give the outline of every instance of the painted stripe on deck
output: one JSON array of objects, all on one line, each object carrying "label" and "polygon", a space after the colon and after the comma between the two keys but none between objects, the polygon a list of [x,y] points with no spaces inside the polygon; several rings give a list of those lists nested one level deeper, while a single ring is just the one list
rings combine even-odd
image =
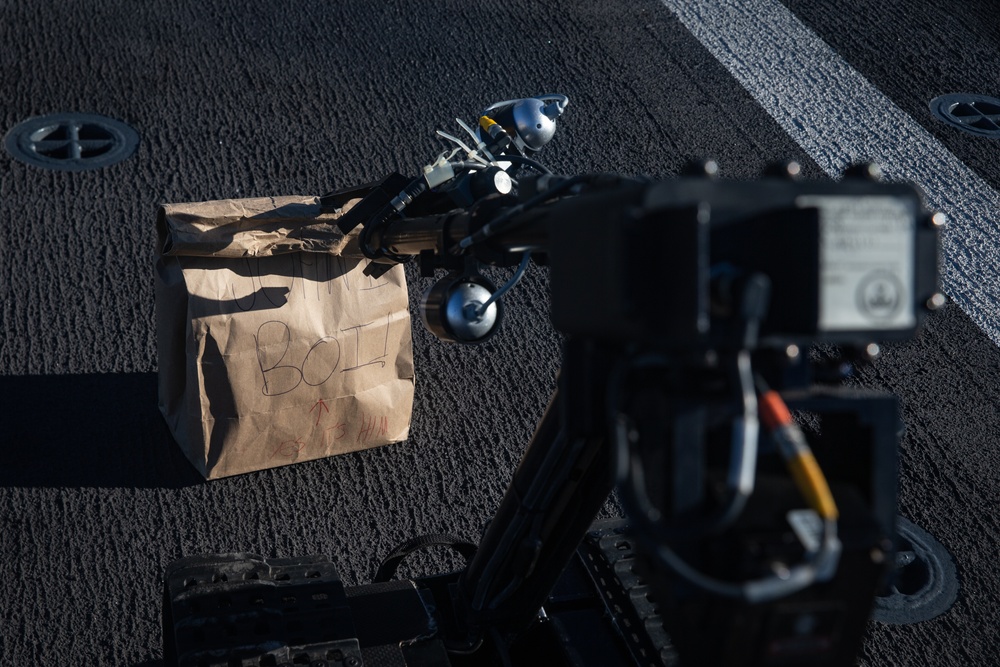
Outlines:
[{"label": "painted stripe on deck", "polygon": [[837,176],[850,163],[869,159],[879,164],[889,180],[908,180],[923,189],[930,207],[947,213],[950,223],[943,237],[943,289],[996,344],[1000,344],[1000,194],[847,63],[835,51],[776,0],[661,0],[797,143],[831,176]]}]

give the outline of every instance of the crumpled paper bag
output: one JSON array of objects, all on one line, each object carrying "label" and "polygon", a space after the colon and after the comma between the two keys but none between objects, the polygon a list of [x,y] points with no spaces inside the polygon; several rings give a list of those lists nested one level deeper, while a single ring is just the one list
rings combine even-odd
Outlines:
[{"label": "crumpled paper bag", "polygon": [[318,198],[297,196],[163,205],[157,216],[160,255],[156,267],[156,312],[159,373],[159,407],[180,447],[206,479],[238,474],[401,441],[407,437],[413,401],[414,375],[406,280],[401,265],[374,279],[363,274],[368,261],[359,251],[355,233],[344,235],[335,222],[356,200],[335,213],[321,213]]}]

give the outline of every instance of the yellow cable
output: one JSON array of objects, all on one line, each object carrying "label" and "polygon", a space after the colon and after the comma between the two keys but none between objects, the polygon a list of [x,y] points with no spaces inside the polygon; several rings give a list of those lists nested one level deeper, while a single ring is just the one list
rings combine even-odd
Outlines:
[{"label": "yellow cable", "polygon": [[775,435],[785,444],[779,448],[785,458],[788,468],[800,491],[809,503],[824,519],[837,520],[839,512],[825,477],[808,444],[792,418],[791,414],[779,393],[775,391],[767,391],[760,396],[759,406],[762,420],[767,428],[775,431]]},{"label": "yellow cable", "polygon": [[830,489],[818,463],[811,451],[802,452],[787,461],[790,472],[797,485],[810,505],[819,513],[822,518],[829,520],[836,520],[839,516],[839,512]]}]

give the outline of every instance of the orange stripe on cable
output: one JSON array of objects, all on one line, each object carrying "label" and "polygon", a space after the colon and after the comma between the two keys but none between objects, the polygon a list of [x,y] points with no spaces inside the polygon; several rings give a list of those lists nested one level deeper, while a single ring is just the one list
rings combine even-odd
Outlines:
[{"label": "orange stripe on cable", "polygon": [[784,402],[777,391],[769,390],[760,396],[759,405],[759,410],[761,418],[765,426],[769,431],[773,431],[778,428],[792,423],[792,416]]}]

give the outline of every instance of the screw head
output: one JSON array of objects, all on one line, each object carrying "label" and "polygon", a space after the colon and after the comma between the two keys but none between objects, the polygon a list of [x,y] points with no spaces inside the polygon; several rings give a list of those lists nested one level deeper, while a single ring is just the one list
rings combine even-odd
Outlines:
[{"label": "screw head", "polygon": [[935,311],[945,305],[947,300],[944,294],[939,292],[934,294],[927,300],[926,304],[927,310]]},{"label": "screw head", "polygon": [[712,178],[718,177],[719,171],[719,167],[718,163],[710,159],[703,159],[699,160],[694,160],[687,163],[682,170],[682,175],[689,176]]},{"label": "screw head", "polygon": [[800,164],[796,161],[792,160],[784,160],[769,165],[765,168],[764,175],[769,176],[782,178],[790,180],[797,180],[800,178],[802,169]]},{"label": "screw head", "polygon": [[861,179],[871,181],[878,181],[882,180],[883,174],[882,170],[877,164],[870,162],[865,162],[852,165],[843,171],[844,178]]}]

